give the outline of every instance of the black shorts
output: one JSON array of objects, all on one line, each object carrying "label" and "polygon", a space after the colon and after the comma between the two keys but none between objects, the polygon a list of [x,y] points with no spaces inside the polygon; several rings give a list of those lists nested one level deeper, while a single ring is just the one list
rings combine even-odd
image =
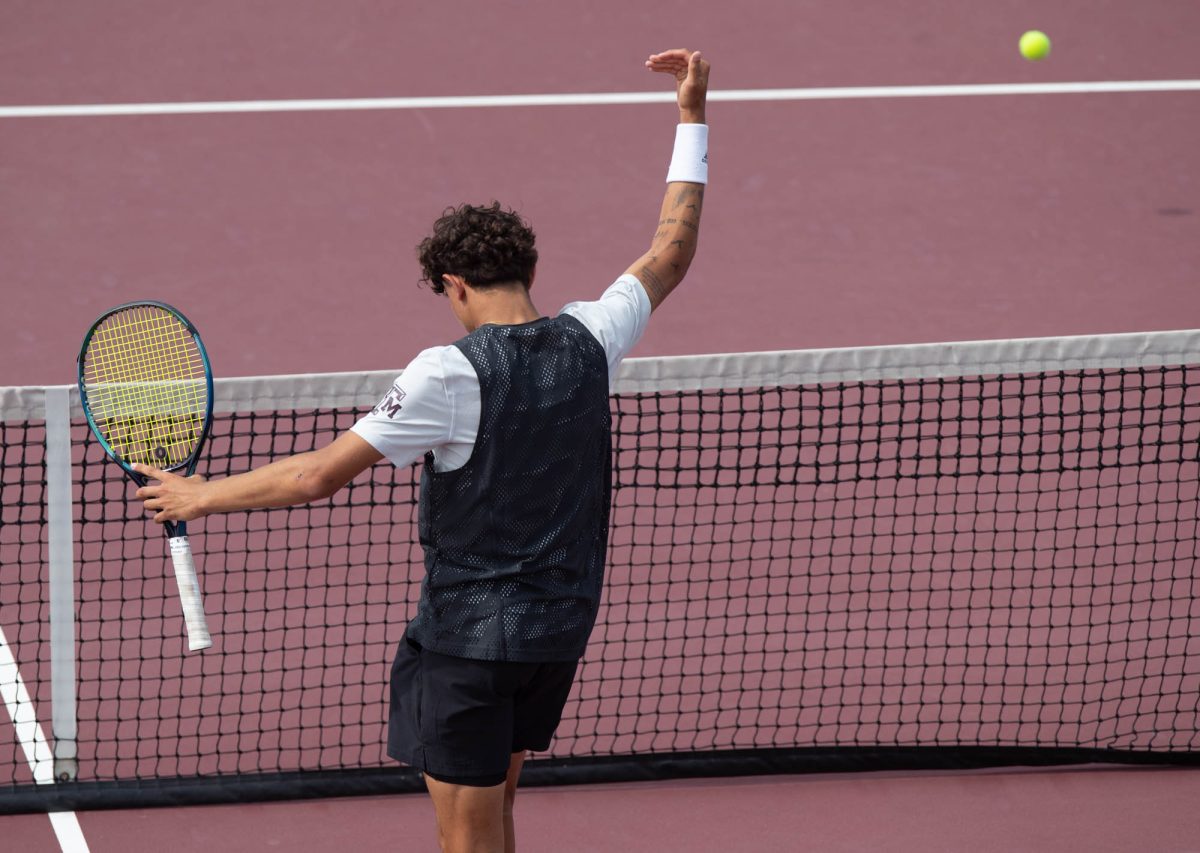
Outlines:
[{"label": "black shorts", "polygon": [[389,718],[388,755],[441,781],[476,786],[493,786],[505,781],[512,754],[529,750],[540,751],[548,748],[571,688],[578,662],[529,663],[484,661],[441,655],[406,639],[401,641],[391,673],[391,705]]}]

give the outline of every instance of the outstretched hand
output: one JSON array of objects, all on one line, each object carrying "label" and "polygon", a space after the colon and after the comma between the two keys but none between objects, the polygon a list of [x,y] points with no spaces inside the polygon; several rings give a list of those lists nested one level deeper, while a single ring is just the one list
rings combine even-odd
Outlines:
[{"label": "outstretched hand", "polygon": [[155,513],[153,520],[158,523],[190,521],[205,515],[200,503],[200,497],[206,479],[198,475],[185,477],[142,464],[134,464],[133,469],[143,476],[158,481],[158,484],[149,484],[138,489],[136,495],[148,511]]},{"label": "outstretched hand", "polygon": [[702,58],[700,52],[686,49],[673,49],[660,53],[651,55],[645,63],[647,70],[669,74],[675,78],[682,123],[704,123],[710,64]]}]

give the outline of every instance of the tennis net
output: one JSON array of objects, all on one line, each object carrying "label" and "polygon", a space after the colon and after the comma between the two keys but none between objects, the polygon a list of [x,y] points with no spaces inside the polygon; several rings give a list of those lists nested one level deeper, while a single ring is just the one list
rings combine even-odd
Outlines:
[{"label": "tennis net", "polygon": [[[628,360],[614,387],[614,503],[605,602],[555,743],[527,766],[529,782],[560,782],[802,770],[1100,761],[1200,761],[1200,575],[1197,571],[1200,445],[1200,331]],[[414,609],[423,569],[415,528],[418,470],[377,466],[331,500],[309,506],[206,518],[190,531],[216,646],[188,655],[165,542],[86,429],[71,388],[0,388],[3,505],[0,520],[0,684],[9,718],[0,717],[0,810],[416,790],[420,779],[384,756],[388,662]],[[395,376],[388,372],[218,380],[215,424],[200,472],[218,478],[325,444],[379,400]]]}]

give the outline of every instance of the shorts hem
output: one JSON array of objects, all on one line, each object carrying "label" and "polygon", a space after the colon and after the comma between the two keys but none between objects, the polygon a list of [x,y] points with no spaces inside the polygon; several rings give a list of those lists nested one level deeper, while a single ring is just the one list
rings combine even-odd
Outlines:
[{"label": "shorts hem", "polygon": [[413,756],[402,756],[389,749],[387,753],[390,758],[437,780],[443,782],[474,787],[492,787],[507,781],[508,768],[498,772],[477,772],[472,769],[459,769],[448,771],[432,769],[427,766],[427,762],[418,760]]},{"label": "shorts hem", "polygon": [[454,775],[425,770],[424,774],[440,782],[444,783],[470,787],[494,787],[504,784],[507,780],[507,771],[500,774],[470,775]]}]

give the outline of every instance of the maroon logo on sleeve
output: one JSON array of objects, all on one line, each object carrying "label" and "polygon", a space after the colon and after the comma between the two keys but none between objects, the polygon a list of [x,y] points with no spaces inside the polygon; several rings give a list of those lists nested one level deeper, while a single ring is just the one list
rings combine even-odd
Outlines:
[{"label": "maroon logo on sleeve", "polygon": [[406,397],[406,392],[398,386],[393,385],[385,396],[372,410],[372,414],[385,416],[390,419],[394,419],[401,409],[401,401]]}]

